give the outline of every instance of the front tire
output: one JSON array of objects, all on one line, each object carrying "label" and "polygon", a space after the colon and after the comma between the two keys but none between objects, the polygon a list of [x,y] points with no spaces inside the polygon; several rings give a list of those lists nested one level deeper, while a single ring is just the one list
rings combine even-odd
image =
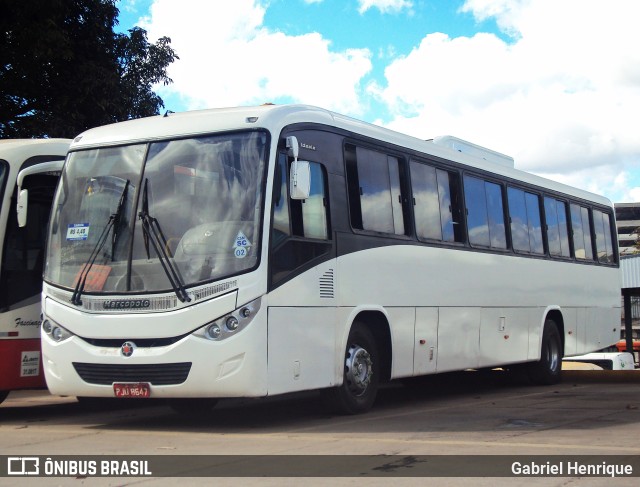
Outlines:
[{"label": "front tire", "polygon": [[355,324],[350,332],[345,352],[343,382],[341,386],[322,391],[324,401],[330,410],[343,414],[357,414],[369,410],[374,403],[377,393],[380,375],[380,369],[379,356],[376,342],[370,331],[363,324]]},{"label": "front tire", "polygon": [[563,353],[561,335],[555,322],[551,319],[546,319],[543,332],[541,351],[541,357],[539,361],[529,365],[528,370],[528,374],[531,381],[536,384],[545,385],[551,385],[560,382],[561,378],[561,373]]}]

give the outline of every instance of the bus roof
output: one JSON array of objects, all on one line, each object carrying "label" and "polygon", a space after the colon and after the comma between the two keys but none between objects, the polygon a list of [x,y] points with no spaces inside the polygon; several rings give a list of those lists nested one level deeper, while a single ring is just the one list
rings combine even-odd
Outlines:
[{"label": "bus roof", "polygon": [[172,137],[198,136],[215,132],[264,128],[276,136],[287,126],[298,123],[314,123],[338,128],[387,143],[494,173],[606,206],[613,206],[609,200],[601,196],[513,168],[513,158],[453,137],[447,136],[424,140],[320,108],[307,105],[260,105],[262,106],[220,108],[168,114],[116,123],[88,130],[76,137],[71,145],[71,150],[103,146],[162,140]]},{"label": "bus roof", "polygon": [[70,139],[55,138],[51,139],[6,139],[0,140],[0,159],[6,160],[11,163],[14,161],[21,163],[28,158],[38,156],[64,156],[67,152],[72,141]]}]

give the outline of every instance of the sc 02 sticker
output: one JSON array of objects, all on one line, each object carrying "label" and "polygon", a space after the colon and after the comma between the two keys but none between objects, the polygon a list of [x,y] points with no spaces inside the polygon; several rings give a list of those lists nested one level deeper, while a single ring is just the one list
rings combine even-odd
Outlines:
[{"label": "sc 02 sticker", "polygon": [[248,254],[251,247],[251,243],[246,236],[241,230],[235,238],[233,249],[235,257],[240,259],[245,258]]},{"label": "sc 02 sticker", "polygon": [[76,241],[87,240],[89,233],[90,227],[89,223],[77,223],[73,224],[69,224],[68,226],[66,238],[67,241]]}]

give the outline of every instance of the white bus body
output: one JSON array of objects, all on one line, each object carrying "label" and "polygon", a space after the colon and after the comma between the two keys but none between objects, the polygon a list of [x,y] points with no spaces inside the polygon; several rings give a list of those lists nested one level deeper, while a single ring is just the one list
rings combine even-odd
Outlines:
[{"label": "white bus body", "polygon": [[29,139],[9,139],[0,141],[0,192],[2,196],[0,216],[0,305],[0,402],[5,399],[10,390],[45,387],[40,348],[40,332],[41,316],[40,299],[45,248],[46,227],[57,181],[71,140],[61,139],[34,140]]},{"label": "white bus body", "polygon": [[[47,384],[53,394],[102,397],[149,397],[178,399],[175,406],[197,404],[196,398],[256,397],[318,388],[336,408],[352,414],[372,406],[378,382],[446,371],[525,364],[536,383],[559,381],[562,357],[604,349],[619,340],[620,304],[619,270],[612,205],[607,199],[492,162],[496,153],[473,146],[473,154],[417,139],[310,106],[263,106],[199,111],[126,122],[87,131],[73,141],[59,188],[51,227],[43,299],[43,352]],[[290,175],[290,165],[299,158],[300,168]]]}]

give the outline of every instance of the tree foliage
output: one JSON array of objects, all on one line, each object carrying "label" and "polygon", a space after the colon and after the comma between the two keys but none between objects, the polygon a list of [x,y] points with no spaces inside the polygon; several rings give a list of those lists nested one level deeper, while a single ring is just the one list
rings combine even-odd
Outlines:
[{"label": "tree foliage", "polygon": [[160,83],[167,85],[173,81],[166,74],[167,67],[178,57],[171,47],[169,38],[163,36],[155,43],[148,43],[146,31],[140,28],[129,29],[128,34],[114,32],[119,11],[116,6],[117,0],[0,0],[0,125],[0,138],[31,137],[73,137],[88,128],[129,119],[158,114],[164,103],[151,87]]}]

